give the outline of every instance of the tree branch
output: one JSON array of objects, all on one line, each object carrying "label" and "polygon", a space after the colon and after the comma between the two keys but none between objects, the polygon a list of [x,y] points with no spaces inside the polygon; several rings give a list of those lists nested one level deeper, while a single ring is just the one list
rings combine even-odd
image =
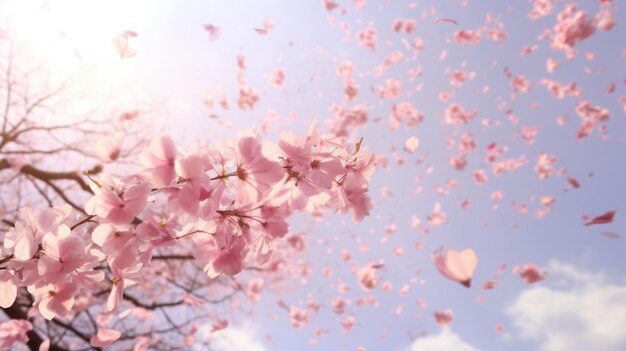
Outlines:
[{"label": "tree branch", "polygon": [[[93,193],[88,185],[78,172],[52,172],[44,171],[30,165],[24,165],[20,170],[21,173],[30,175],[36,178],[46,182],[54,180],[72,180],[76,182],[82,189],[89,193]],[[91,174],[96,174],[102,171],[102,167],[100,165],[96,165],[88,172]]]},{"label": "tree branch", "polygon": [[180,300],[172,302],[167,302],[146,304],[140,301],[136,298],[125,293],[124,292],[123,297],[124,299],[130,302],[136,306],[139,307],[149,310],[154,310],[158,308],[167,307],[172,307],[180,305],[184,303],[184,301]]}]

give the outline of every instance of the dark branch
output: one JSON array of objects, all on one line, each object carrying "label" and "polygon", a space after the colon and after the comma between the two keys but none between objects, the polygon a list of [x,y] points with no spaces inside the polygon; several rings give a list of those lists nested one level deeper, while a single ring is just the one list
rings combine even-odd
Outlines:
[{"label": "dark branch", "polygon": [[149,310],[154,310],[158,308],[168,307],[172,307],[180,305],[184,303],[184,301],[182,300],[175,301],[171,302],[167,302],[146,304],[140,301],[136,298],[125,293],[124,292],[123,297],[124,299],[130,302],[136,306],[139,307]]},{"label": "dark branch", "polygon": [[[2,309],[7,316],[11,319],[20,319],[24,320],[28,319],[26,311],[21,309],[17,303],[14,303],[13,305],[7,308]],[[34,330],[27,331],[28,340],[27,345],[31,351],[38,351],[40,346],[44,341],[40,335]],[[62,351],[64,350],[52,342],[48,350],[51,351]]]},{"label": "dark branch", "polygon": [[[87,192],[92,193],[91,189],[79,173],[75,172],[52,172],[44,171],[30,165],[24,165],[20,170],[21,173],[30,175],[34,177],[43,181],[47,182],[55,180],[72,180],[76,182],[81,188]],[[97,165],[90,170],[89,171],[90,174],[96,174],[102,170],[102,166]]]}]

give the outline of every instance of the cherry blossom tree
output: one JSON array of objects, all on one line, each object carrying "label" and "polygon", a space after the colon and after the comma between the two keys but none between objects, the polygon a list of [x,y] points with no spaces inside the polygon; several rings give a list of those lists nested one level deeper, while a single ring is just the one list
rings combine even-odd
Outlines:
[{"label": "cherry blossom tree", "polygon": [[[63,92],[61,87],[34,98],[19,90],[27,77],[14,77],[16,69],[10,59],[6,68],[5,107],[1,149],[5,188],[26,180],[30,185],[16,187],[16,198],[39,194],[39,198],[27,207],[20,201],[5,206],[20,206],[12,218],[2,220],[9,229],[2,232],[2,266],[0,306],[11,320],[2,324],[14,338],[3,342],[24,341],[32,349],[47,348],[51,350],[100,348],[115,342],[141,349],[149,346],[164,350],[191,341],[199,323],[219,323],[214,306],[225,303],[234,295],[247,289],[234,278],[247,268],[271,274],[282,270],[281,262],[293,254],[288,245],[280,243],[289,232],[288,218],[296,211],[317,215],[329,209],[344,213],[351,211],[356,223],[369,213],[371,202],[367,194],[375,157],[362,146],[362,140],[355,144],[327,134],[313,126],[306,135],[284,134],[278,144],[264,143],[255,131],[242,132],[233,140],[214,145],[195,145],[184,151],[167,135],[156,136],[135,155],[141,166],[136,172],[114,176],[101,164],[116,162],[124,152],[119,140],[129,135],[101,133],[101,122],[86,119],[67,124],[41,124],[32,116]],[[34,165],[51,156],[61,161],[70,152],[92,164],[91,169],[54,171]],[[62,143],[77,131],[82,138],[71,145]],[[28,141],[40,139],[35,132],[47,135],[41,145]],[[16,94],[24,105],[16,108]],[[87,146],[83,149],[74,146],[79,142]],[[10,207],[6,207],[5,216],[11,216]]]}]

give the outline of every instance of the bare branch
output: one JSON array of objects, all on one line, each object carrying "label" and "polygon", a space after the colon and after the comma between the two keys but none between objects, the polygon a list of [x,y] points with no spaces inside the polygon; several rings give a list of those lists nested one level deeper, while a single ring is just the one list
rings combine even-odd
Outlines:
[{"label": "bare branch", "polygon": [[[76,182],[82,189],[89,193],[93,193],[88,185],[78,172],[52,172],[44,171],[30,165],[24,165],[20,170],[21,173],[30,175],[36,178],[48,183],[53,180],[72,180]],[[101,165],[96,165],[88,172],[91,174],[95,174],[99,173],[102,169]]]},{"label": "bare branch", "polygon": [[182,299],[177,301],[169,302],[156,303],[146,304],[140,301],[136,298],[125,293],[124,292],[123,297],[124,299],[130,302],[136,306],[139,307],[149,310],[154,310],[158,308],[168,307],[172,307],[181,305],[185,302]]}]

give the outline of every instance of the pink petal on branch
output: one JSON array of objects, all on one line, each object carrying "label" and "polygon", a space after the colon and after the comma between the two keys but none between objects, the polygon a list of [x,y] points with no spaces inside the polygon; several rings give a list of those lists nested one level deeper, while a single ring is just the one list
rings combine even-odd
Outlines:
[{"label": "pink petal on branch", "polygon": [[27,332],[31,331],[33,328],[32,324],[29,321],[20,319],[11,319],[0,324],[0,349],[5,349],[10,347],[18,342],[23,343],[27,343],[29,339]]}]

